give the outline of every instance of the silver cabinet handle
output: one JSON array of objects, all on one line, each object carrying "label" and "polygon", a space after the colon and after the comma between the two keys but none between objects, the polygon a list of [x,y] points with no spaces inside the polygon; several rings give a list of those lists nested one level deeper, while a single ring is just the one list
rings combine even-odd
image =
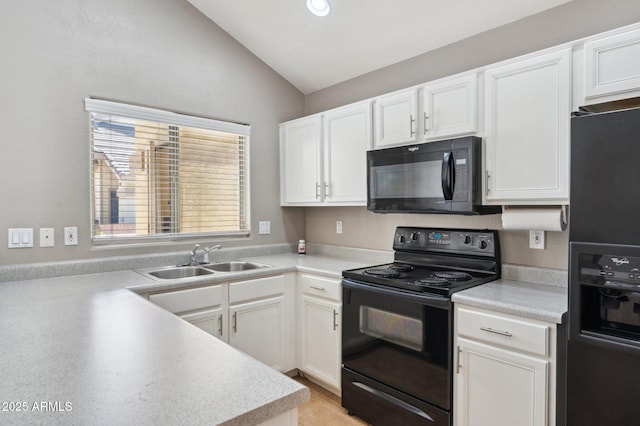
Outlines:
[{"label": "silver cabinet handle", "polygon": [[334,319],[333,330],[335,331],[337,329],[338,325],[336,319],[338,314],[336,310],[334,308],[333,313],[333,321]]},{"label": "silver cabinet handle", "polygon": [[413,117],[413,115],[410,115],[410,135],[412,138],[415,134],[414,126],[415,120]]},{"label": "silver cabinet handle", "polygon": [[316,187],[315,198],[318,199],[319,199],[320,195],[319,190],[320,192],[320,187],[321,187],[319,183],[317,181],[316,183]]},{"label": "silver cabinet handle", "polygon": [[326,182],[324,182],[324,195],[325,197],[329,197],[330,196],[329,189],[329,184]]},{"label": "silver cabinet handle", "polygon": [[237,312],[234,312],[232,318],[233,318],[233,322],[232,327],[234,333],[237,333]]},{"label": "silver cabinet handle", "polygon": [[457,357],[456,374],[459,374],[460,368],[460,359],[462,350],[460,346],[458,346],[457,349]]},{"label": "silver cabinet handle", "polygon": [[223,334],[223,316],[222,314],[218,316],[219,326],[218,332],[219,330],[219,335],[222,336]]},{"label": "silver cabinet handle", "polygon": [[508,337],[512,337],[512,335],[510,332],[497,330],[487,327],[480,327],[481,330],[492,333],[502,335]]},{"label": "silver cabinet handle", "polygon": [[313,286],[313,285],[309,287],[312,289],[322,291],[326,291],[324,287]]},{"label": "silver cabinet handle", "polygon": [[427,124],[428,118],[429,118],[425,112],[424,115],[424,135],[428,135],[427,134],[429,130]]}]

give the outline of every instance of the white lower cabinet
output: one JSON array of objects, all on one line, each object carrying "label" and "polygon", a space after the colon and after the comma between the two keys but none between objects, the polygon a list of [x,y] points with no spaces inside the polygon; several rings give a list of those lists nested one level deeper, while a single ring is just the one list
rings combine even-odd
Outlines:
[{"label": "white lower cabinet", "polygon": [[295,295],[294,290],[295,274],[286,274],[183,290],[150,295],[149,300],[175,314],[198,327],[279,371],[288,371],[295,368]]},{"label": "white lower cabinet", "polygon": [[299,369],[317,381],[336,394],[340,394],[341,338],[341,287],[339,279],[333,279],[305,274],[299,274],[299,289],[300,297],[298,319],[300,338],[300,362]]},{"label": "white lower cabinet", "polygon": [[227,289],[227,284],[218,284],[218,285],[174,291],[163,293],[150,295],[149,300],[155,304],[162,307],[210,334],[228,343],[227,320],[228,316]]},{"label": "white lower cabinet", "polygon": [[455,341],[456,349],[454,388],[454,426],[554,426],[555,422],[556,347],[555,343],[556,327],[552,324],[455,304]]}]

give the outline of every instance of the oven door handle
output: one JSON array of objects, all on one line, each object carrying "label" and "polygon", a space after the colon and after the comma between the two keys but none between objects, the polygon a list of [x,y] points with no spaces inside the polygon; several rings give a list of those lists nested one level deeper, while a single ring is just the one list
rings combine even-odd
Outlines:
[{"label": "oven door handle", "polygon": [[[450,298],[442,296],[425,293],[412,293],[396,289],[392,287],[385,287],[364,282],[359,282],[348,279],[342,279],[343,289],[348,291],[352,290],[363,291],[371,293],[375,293],[389,297],[405,299],[412,302],[423,305],[438,308],[449,310],[451,309],[451,303]],[[350,304],[350,294],[346,292],[342,302],[345,304]]]},{"label": "oven door handle", "polygon": [[352,384],[363,390],[372,394],[404,409],[412,412],[417,415],[426,419],[432,422],[436,421],[422,410],[408,403],[386,393],[373,388],[367,385],[360,382],[352,382]]},{"label": "oven door handle", "polygon": [[452,152],[447,152],[443,155],[441,176],[442,180],[442,189],[445,200],[452,200],[455,182],[455,171],[453,161],[453,157]]}]

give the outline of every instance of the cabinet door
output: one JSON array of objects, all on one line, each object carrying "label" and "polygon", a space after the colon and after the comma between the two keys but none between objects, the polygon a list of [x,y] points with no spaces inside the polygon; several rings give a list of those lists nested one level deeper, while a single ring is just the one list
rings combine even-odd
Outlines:
[{"label": "cabinet door", "polygon": [[229,313],[231,322],[230,329],[229,343],[243,352],[280,371],[284,370],[283,355],[282,350],[285,346],[285,329],[284,296],[230,306]]},{"label": "cabinet door", "polygon": [[[640,90],[640,30],[634,30],[617,35],[586,43],[584,47],[585,57],[585,98],[590,98],[627,92],[636,90]],[[628,95],[619,96],[619,98],[629,97]]]},{"label": "cabinet door", "polygon": [[490,204],[567,204],[569,193],[569,132],[571,103],[570,90],[570,49],[567,49],[488,69],[485,74],[486,84],[486,166],[487,174],[485,180],[487,190],[486,201]]},{"label": "cabinet door", "polygon": [[371,148],[371,105],[369,101],[327,112],[324,116],[324,176],[323,189],[325,203],[345,205],[366,205],[367,188],[366,161],[366,151]]},{"label": "cabinet door", "polygon": [[473,74],[431,85],[425,86],[423,92],[423,106],[424,110],[423,123],[424,138],[433,139],[466,134],[474,134],[477,130],[477,74]]},{"label": "cabinet door", "polygon": [[206,332],[221,340],[228,342],[228,334],[226,329],[227,323],[226,306],[224,309],[220,308],[186,314],[179,315],[179,317],[187,321]]},{"label": "cabinet door", "polygon": [[310,374],[336,388],[340,389],[341,339],[340,321],[341,309],[340,303],[327,301],[312,297],[303,296],[300,321],[302,325],[301,360],[301,370]]},{"label": "cabinet door", "polygon": [[395,145],[410,144],[417,141],[417,89],[411,89],[403,92],[377,97],[375,103],[375,111],[374,115],[375,123],[375,133],[374,148],[382,148]]},{"label": "cabinet door", "polygon": [[458,338],[458,364],[456,379],[455,417],[457,426],[544,426],[548,424],[546,411],[547,409],[548,361],[543,360]]},{"label": "cabinet door", "polygon": [[321,202],[322,179],[321,174],[321,116],[313,116],[291,122],[282,124],[280,128],[281,181],[281,205],[309,205],[316,204]]}]

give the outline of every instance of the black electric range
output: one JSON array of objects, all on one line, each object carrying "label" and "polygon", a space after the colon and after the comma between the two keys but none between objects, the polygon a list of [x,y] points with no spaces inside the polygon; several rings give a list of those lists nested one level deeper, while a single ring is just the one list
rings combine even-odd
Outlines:
[{"label": "black electric range", "polygon": [[394,263],[377,265],[343,271],[344,278],[421,293],[427,293],[449,297],[452,293],[498,279],[501,273],[499,243],[496,231],[454,230],[407,227],[397,227],[394,239]]},{"label": "black electric range", "polygon": [[453,363],[453,312],[450,294],[500,278],[500,252],[497,231],[483,231],[406,227],[397,227],[394,237],[394,262],[385,264],[343,271],[342,344],[342,404],[348,411],[377,426],[404,424],[432,426],[451,426]]}]

